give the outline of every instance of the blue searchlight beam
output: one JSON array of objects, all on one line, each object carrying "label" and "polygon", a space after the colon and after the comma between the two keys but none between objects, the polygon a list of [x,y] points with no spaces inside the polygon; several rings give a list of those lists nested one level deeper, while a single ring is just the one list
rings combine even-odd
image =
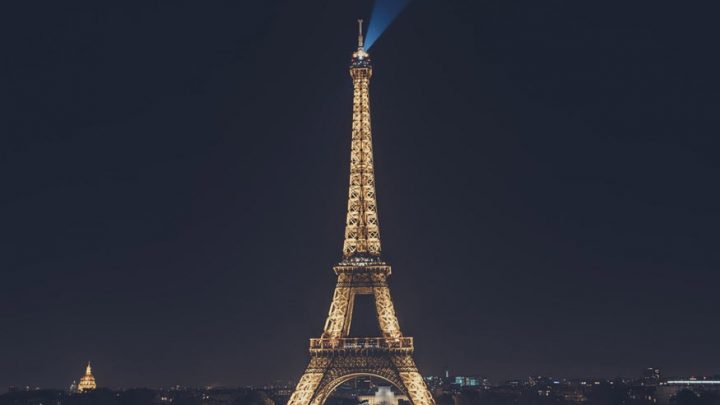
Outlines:
[{"label": "blue searchlight beam", "polygon": [[365,49],[369,50],[375,42],[410,2],[412,0],[375,0],[365,40]]}]

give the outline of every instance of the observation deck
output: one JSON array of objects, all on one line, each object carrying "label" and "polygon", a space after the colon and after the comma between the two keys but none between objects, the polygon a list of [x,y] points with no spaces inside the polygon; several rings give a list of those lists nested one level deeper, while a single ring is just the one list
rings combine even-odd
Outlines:
[{"label": "observation deck", "polygon": [[386,338],[382,337],[365,337],[363,338],[311,338],[309,348],[311,354],[320,355],[327,355],[337,353],[368,352],[389,352],[407,354],[412,353],[414,349],[413,337]]}]

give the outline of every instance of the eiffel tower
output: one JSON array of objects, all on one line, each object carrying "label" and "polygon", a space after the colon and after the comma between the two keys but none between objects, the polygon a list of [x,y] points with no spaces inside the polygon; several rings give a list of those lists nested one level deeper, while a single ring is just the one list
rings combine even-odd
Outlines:
[{"label": "eiffel tower", "polygon": [[[434,401],[413,360],[413,338],[403,336],[395,312],[386,278],[391,274],[391,267],[380,258],[381,247],[376,200],[369,102],[369,83],[372,72],[370,56],[365,50],[362,29],[362,20],[359,20],[358,48],[352,55],[350,70],[354,88],[349,192],[348,207],[342,261],[333,267],[338,279],[322,337],[310,339],[310,361],[287,405],[322,405],[328,397],[340,384],[359,376],[378,377],[392,384],[410,399],[413,405],[435,405]],[[373,295],[380,329],[382,337],[351,338],[349,334],[355,298],[358,294]]]}]

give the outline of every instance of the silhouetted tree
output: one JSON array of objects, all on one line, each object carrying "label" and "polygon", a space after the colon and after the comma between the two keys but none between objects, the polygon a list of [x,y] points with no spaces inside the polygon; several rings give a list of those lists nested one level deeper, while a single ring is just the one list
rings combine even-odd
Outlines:
[{"label": "silhouetted tree", "polygon": [[153,405],[154,401],[156,395],[154,391],[147,389],[141,388],[139,389],[133,389],[127,390],[121,393],[119,399],[120,405]]},{"label": "silhouetted tree", "polygon": [[473,390],[463,390],[460,394],[455,396],[456,405],[480,405],[480,392]]},{"label": "silhouetted tree", "polygon": [[241,397],[237,399],[233,402],[233,405],[274,405],[274,401],[263,391],[257,390],[251,390]]},{"label": "silhouetted tree", "polygon": [[692,391],[687,389],[683,389],[676,394],[671,400],[675,405],[701,405],[701,401],[697,394]]},{"label": "silhouetted tree", "polygon": [[480,397],[480,401],[482,405],[517,405],[516,396],[490,390],[486,390],[481,393]]},{"label": "silhouetted tree", "polygon": [[107,389],[100,388],[98,389],[81,393],[77,393],[69,396],[63,405],[119,405],[119,402],[117,394]]},{"label": "silhouetted tree", "polygon": [[454,397],[450,394],[444,393],[446,394],[442,394],[436,398],[436,405],[455,405]]},{"label": "silhouetted tree", "polygon": [[196,396],[193,392],[189,392],[174,392],[172,404],[175,405],[201,405],[202,401],[200,397]]},{"label": "silhouetted tree", "polygon": [[703,405],[720,405],[720,392],[714,391],[706,391],[701,394],[700,398]]},{"label": "silhouetted tree", "polygon": [[534,388],[523,390],[517,402],[518,405],[564,405],[568,402],[562,398],[556,395],[548,396],[538,394],[538,390]]},{"label": "silhouetted tree", "polygon": [[623,384],[616,383],[612,384],[608,383],[603,383],[593,386],[588,395],[588,399],[589,405],[623,405],[627,399],[626,388]]},{"label": "silhouetted tree", "polygon": [[0,405],[14,405],[37,404],[53,404],[64,399],[65,395],[64,391],[54,390],[35,390],[31,391],[25,391],[11,392],[0,395]]}]

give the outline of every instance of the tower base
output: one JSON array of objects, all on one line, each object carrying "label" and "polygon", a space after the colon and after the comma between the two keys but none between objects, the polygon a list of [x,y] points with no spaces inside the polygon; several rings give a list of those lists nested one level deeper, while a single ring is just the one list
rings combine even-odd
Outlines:
[{"label": "tower base", "polygon": [[361,347],[362,348],[338,349],[312,355],[310,362],[287,405],[322,405],[336,388],[341,384],[355,377],[364,376],[376,377],[385,380],[393,385],[410,399],[413,405],[434,405],[435,402],[419,372],[410,353],[396,353],[391,349],[374,350],[373,348]]}]

